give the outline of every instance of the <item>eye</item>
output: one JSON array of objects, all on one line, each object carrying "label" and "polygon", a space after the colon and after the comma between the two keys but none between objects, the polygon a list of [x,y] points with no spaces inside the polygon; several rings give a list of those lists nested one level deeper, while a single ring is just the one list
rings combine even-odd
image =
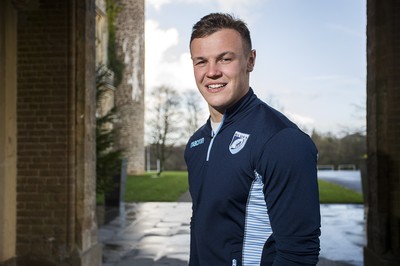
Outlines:
[{"label": "eye", "polygon": [[232,58],[228,57],[224,57],[223,59],[222,57],[220,61],[223,63],[228,63],[232,61]]},{"label": "eye", "polygon": [[194,59],[193,61],[193,65],[196,66],[203,66],[208,62],[204,59],[200,59],[202,58],[198,59]]},{"label": "eye", "polygon": [[197,66],[202,66],[207,62],[204,60],[198,60],[194,62],[194,65]]}]

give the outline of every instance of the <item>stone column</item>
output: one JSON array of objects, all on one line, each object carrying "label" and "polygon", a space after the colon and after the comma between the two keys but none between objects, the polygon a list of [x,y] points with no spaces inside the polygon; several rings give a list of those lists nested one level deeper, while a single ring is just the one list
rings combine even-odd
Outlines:
[{"label": "stone column", "polygon": [[72,32],[73,47],[72,58],[74,67],[71,74],[70,84],[74,93],[69,95],[72,96],[70,104],[71,125],[75,125],[75,131],[71,133],[70,146],[70,161],[71,185],[72,191],[70,197],[75,197],[75,202],[71,205],[70,228],[73,228],[74,236],[71,243],[73,248],[71,255],[73,261],[73,265],[85,266],[98,265],[102,265],[101,258],[101,246],[97,240],[96,199],[96,107],[95,70],[96,59],[95,34],[96,26],[95,22],[96,14],[96,9],[95,0],[74,0],[74,5],[72,21]]},{"label": "stone column", "polygon": [[120,147],[125,150],[125,156],[128,160],[127,172],[130,174],[140,173],[144,173],[144,89],[144,56],[145,52],[144,47],[144,0],[120,0],[118,2],[120,9],[116,21],[116,34],[117,52],[124,65],[122,80],[116,90],[116,103],[121,119],[119,126],[120,130],[120,135],[119,139]]},{"label": "stone column", "polygon": [[0,265],[11,265],[15,257],[16,235],[16,158],[17,154],[16,149],[16,97],[17,93],[16,74],[16,46],[17,42],[16,35],[16,13],[10,0],[1,1],[0,16]]},{"label": "stone column", "polygon": [[400,8],[400,1],[367,0],[367,137],[368,159],[368,187],[367,244],[364,250],[364,262],[366,266],[373,265],[400,265],[400,138],[400,18],[399,14]]}]

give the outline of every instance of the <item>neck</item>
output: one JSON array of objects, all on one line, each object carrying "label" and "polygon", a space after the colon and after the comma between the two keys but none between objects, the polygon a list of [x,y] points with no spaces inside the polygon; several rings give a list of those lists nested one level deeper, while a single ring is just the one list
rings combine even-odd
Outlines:
[{"label": "neck", "polygon": [[213,122],[217,123],[222,122],[223,114],[225,113],[222,113],[213,108],[209,106],[210,117],[211,117],[212,122]]}]

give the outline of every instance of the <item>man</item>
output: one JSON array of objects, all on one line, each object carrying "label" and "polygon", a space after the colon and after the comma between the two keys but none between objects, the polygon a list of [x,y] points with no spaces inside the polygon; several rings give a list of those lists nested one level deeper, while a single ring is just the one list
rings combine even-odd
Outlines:
[{"label": "man", "polygon": [[190,139],[185,150],[185,159],[188,167],[190,192],[193,200],[193,211],[191,223],[191,248],[189,265],[213,266],[228,265],[315,265],[318,260],[319,250],[320,218],[318,188],[316,173],[317,150],[310,138],[284,116],[257,98],[249,84],[249,76],[255,66],[256,52],[252,48],[249,30],[245,23],[227,14],[214,13],[204,17],[194,25],[190,42],[190,49],[197,87],[209,106],[210,118]]}]

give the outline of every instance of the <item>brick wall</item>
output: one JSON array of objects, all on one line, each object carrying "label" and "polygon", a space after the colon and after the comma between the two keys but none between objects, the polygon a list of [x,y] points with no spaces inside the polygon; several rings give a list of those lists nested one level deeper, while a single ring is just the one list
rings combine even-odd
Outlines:
[{"label": "brick wall", "polygon": [[[18,74],[17,115],[17,247],[18,265],[59,265],[68,261],[68,265],[101,265],[101,251],[97,243],[95,216],[95,58],[95,0],[32,0],[30,1],[13,1],[22,5],[18,7],[18,27],[17,70]],[[93,260],[89,249],[96,247]]]},{"label": "brick wall", "polygon": [[68,184],[65,179],[68,174],[68,155],[67,150],[69,132],[68,105],[69,97],[67,87],[68,81],[68,66],[65,61],[68,56],[68,15],[69,7],[66,1],[48,1],[40,1],[40,6],[20,10],[18,14],[18,88],[17,119],[18,153],[17,166],[18,170],[17,187],[17,255],[22,256],[29,254],[33,254],[37,256],[46,256],[63,252],[54,248],[61,243],[66,243],[68,237],[66,227],[68,212]]},{"label": "brick wall", "polygon": [[128,159],[128,167],[127,171],[131,174],[144,172],[144,108],[144,50],[144,0],[121,0],[117,2],[121,8],[117,17],[116,26],[117,30],[116,35],[118,54],[125,64],[123,79],[116,91],[116,104],[121,116],[119,145],[125,150],[125,155]]}]

